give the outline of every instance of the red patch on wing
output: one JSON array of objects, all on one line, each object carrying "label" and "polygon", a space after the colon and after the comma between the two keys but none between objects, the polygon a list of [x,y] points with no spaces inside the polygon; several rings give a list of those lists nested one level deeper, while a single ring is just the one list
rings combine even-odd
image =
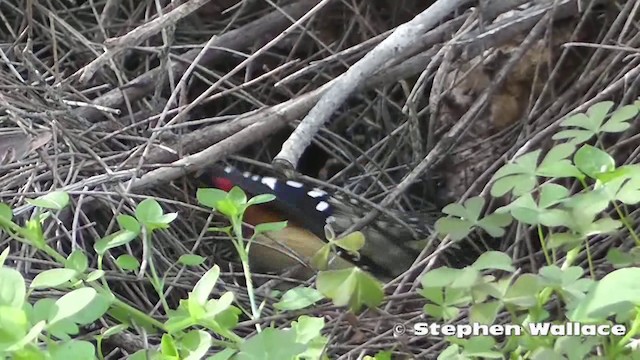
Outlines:
[{"label": "red patch on wing", "polygon": [[220,177],[213,177],[212,180],[212,185],[221,190],[229,192],[233,187],[235,185],[229,179]]}]

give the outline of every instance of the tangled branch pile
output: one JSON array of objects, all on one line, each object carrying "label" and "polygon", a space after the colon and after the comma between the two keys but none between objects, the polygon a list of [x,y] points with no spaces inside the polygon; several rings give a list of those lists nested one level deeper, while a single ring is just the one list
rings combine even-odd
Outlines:
[{"label": "tangled branch pile", "polygon": [[[132,212],[133,204],[150,195],[160,200],[167,211],[176,211],[181,215],[154,243],[159,268],[169,269],[166,277],[177,299],[199,279],[199,271],[170,268],[181,254],[193,251],[205,256],[216,253],[213,238],[202,235],[207,214],[194,205],[195,184],[189,174],[217,161],[231,159],[247,168],[265,166],[278,154],[291,161],[301,173],[390,208],[405,212],[426,211],[488,191],[488,183],[495,170],[515,155],[552,145],[551,136],[564,116],[606,99],[623,105],[639,97],[640,58],[636,54],[640,38],[637,1],[586,1],[579,8],[575,0],[449,1],[452,11],[440,14],[427,10],[430,4],[420,0],[174,1],[33,1],[9,0],[0,2],[0,122],[3,129],[31,134],[30,140],[2,143],[4,164],[0,184],[3,201],[16,207],[15,215],[28,216],[32,208],[23,199],[55,189],[68,191],[74,199],[74,215],[51,227],[49,236],[60,248],[87,247],[114,227],[113,214]],[[330,355],[345,358],[400,342],[400,352],[420,357],[443,346],[437,341],[395,339],[388,329],[390,324],[420,317],[421,311],[407,311],[421,300],[409,291],[420,285],[391,287],[384,315],[364,312],[359,326],[377,334],[365,342],[362,332],[327,306],[313,310],[334,319]],[[334,92],[321,100],[336,105],[318,131],[302,135],[313,142],[308,148],[293,140],[282,146],[302,120],[321,98],[340,84],[341,76],[381,45],[393,55],[380,66],[357,75],[363,82],[352,91]],[[121,275],[111,279],[122,296],[152,314],[157,296],[143,283]],[[514,226],[497,246],[533,269],[543,260]],[[620,163],[637,162],[637,125],[605,144]],[[31,258],[29,250],[15,247],[19,269],[30,278],[48,266]],[[421,13],[424,26],[410,29],[406,37],[384,42],[395,29]],[[434,262],[417,260],[412,278]],[[611,247],[612,239],[605,239],[595,250]],[[226,283],[233,284],[236,274],[223,274]],[[304,151],[300,158],[290,153],[301,145]],[[253,330],[249,322],[240,327],[247,334]],[[270,319],[285,322],[292,320],[282,317]]]}]

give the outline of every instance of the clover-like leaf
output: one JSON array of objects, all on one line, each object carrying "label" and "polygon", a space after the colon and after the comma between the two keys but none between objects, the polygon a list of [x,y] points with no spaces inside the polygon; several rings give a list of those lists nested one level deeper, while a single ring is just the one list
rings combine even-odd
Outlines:
[{"label": "clover-like leaf", "polygon": [[560,185],[549,183],[540,186],[539,205],[534,199],[532,194],[528,193],[523,195],[515,200],[511,203],[496,210],[496,213],[510,212],[512,216],[522,223],[533,225],[540,224],[547,226],[558,226],[563,225],[566,218],[563,214],[563,210],[549,208],[562,202],[568,198],[569,194],[569,190]]},{"label": "clover-like leaf", "polygon": [[256,335],[240,343],[239,347],[240,351],[234,358],[241,360],[271,360],[294,359],[306,350],[306,345],[296,342],[296,335],[295,331],[278,329],[269,327]]},{"label": "clover-like leaf", "polygon": [[552,137],[554,140],[565,139],[570,139],[570,143],[577,144],[583,143],[602,132],[611,133],[615,133],[625,131],[631,125],[627,122],[638,114],[638,104],[624,106],[612,113],[610,118],[606,122],[604,121],[608,113],[615,103],[609,101],[604,101],[593,105],[587,110],[587,114],[575,114],[568,117],[560,123],[562,127],[574,127],[579,128],[564,130],[557,133]]},{"label": "clover-like leaf", "polygon": [[495,197],[500,197],[512,191],[514,195],[518,196],[530,191],[536,186],[537,182],[536,171],[538,158],[540,155],[540,149],[518,157],[511,163],[506,164],[496,172],[492,178],[493,184],[491,188],[491,195]]},{"label": "clover-like leaf", "polygon": [[495,238],[502,237],[505,233],[505,227],[512,223],[512,218],[509,214],[505,214],[493,213],[483,218],[477,222],[477,225],[487,232],[491,236]]},{"label": "clover-like leaf", "polygon": [[451,216],[438,219],[435,224],[435,228],[439,233],[448,235],[455,241],[462,239],[468,235],[475,225],[484,229],[490,236],[497,237],[504,235],[504,228],[511,223],[512,219],[510,215],[502,213],[497,213],[491,214],[481,219],[480,218],[485,201],[482,197],[478,196],[466,200],[464,204],[453,203],[446,206],[442,212]]},{"label": "clover-like leaf", "polygon": [[591,145],[585,144],[577,151],[574,157],[574,161],[576,166],[580,171],[595,180],[599,174],[612,171],[615,169],[615,160],[607,153]]},{"label": "clover-like leaf", "polygon": [[383,298],[382,286],[380,282],[367,273],[357,268],[345,269],[319,272],[316,282],[316,288],[324,295],[332,300],[336,306],[343,306],[348,305],[352,311],[358,312],[363,305],[370,307],[374,307],[380,304]]},{"label": "clover-like leaf", "polygon": [[589,290],[586,297],[580,301],[578,305],[569,312],[567,316],[571,321],[589,322],[603,320],[611,314],[616,314],[630,311],[636,304],[640,303],[640,284],[637,280],[640,276],[640,268],[626,268],[616,270],[606,275],[598,282],[594,282],[592,286]]},{"label": "clover-like leaf", "polygon": [[568,158],[575,152],[575,145],[571,143],[563,143],[555,146],[551,148],[539,165],[536,170],[536,175],[541,176],[554,178],[573,177],[581,179],[585,176],[578,170]]},{"label": "clover-like leaf", "polygon": [[323,299],[324,298],[320,292],[312,288],[299,286],[295,288],[291,289],[284,293],[284,294],[278,303],[274,304],[275,308],[282,311],[299,310],[307,307]]},{"label": "clover-like leaf", "polygon": [[488,269],[502,270],[510,272],[516,271],[512,264],[512,260],[510,256],[502,252],[496,251],[489,251],[482,254],[471,266],[477,270],[481,271]]},{"label": "clover-like leaf", "polygon": [[359,231],[355,231],[341,238],[334,240],[333,243],[340,248],[344,249],[351,253],[358,252],[364,246],[365,242],[365,238],[363,233]]},{"label": "clover-like leaf", "polygon": [[606,132],[611,133],[615,133],[624,131],[630,127],[629,120],[633,118],[637,115],[639,110],[636,105],[627,105],[618,109],[613,113],[608,121],[602,126],[600,130]]}]

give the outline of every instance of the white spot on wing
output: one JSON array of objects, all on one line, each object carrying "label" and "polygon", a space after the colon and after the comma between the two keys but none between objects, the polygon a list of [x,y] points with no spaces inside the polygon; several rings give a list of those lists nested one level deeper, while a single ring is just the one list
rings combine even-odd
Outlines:
[{"label": "white spot on wing", "polygon": [[260,176],[258,175],[253,175],[252,177],[251,175],[251,180],[255,181],[259,181],[260,180]]},{"label": "white spot on wing", "polygon": [[233,170],[233,168],[229,166],[228,166],[224,168],[224,172],[227,173],[231,173]]},{"label": "white spot on wing", "polygon": [[290,180],[286,181],[286,184],[292,187],[298,188],[302,188],[303,186],[303,184],[299,182]]},{"label": "white spot on wing", "polygon": [[244,172],[243,175],[243,177],[248,178],[252,175],[251,174],[250,172]]},{"label": "white spot on wing", "polygon": [[322,212],[328,209],[329,208],[329,204],[323,200],[316,205],[316,210]]},{"label": "white spot on wing", "polygon": [[275,190],[276,182],[277,184],[277,179],[272,177],[263,177],[261,181],[261,183],[262,183],[267,186],[273,190]]},{"label": "white spot on wing", "polygon": [[322,197],[326,195],[327,195],[327,193],[321,190],[317,189],[314,189],[310,191],[309,190],[308,195],[314,198]]}]

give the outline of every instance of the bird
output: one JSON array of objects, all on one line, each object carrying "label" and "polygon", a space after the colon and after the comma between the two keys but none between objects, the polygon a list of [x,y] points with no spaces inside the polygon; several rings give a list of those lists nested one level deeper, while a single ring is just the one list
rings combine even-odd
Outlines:
[{"label": "bird", "polygon": [[[314,273],[314,269],[309,265],[309,259],[328,241],[326,237],[326,228],[330,228],[332,233],[340,234],[367,213],[367,207],[361,203],[298,181],[260,175],[240,170],[232,166],[212,165],[199,172],[198,177],[205,187],[212,187],[228,192],[235,186],[239,187],[249,196],[264,194],[271,194],[276,198],[270,203],[251,206],[246,210],[243,221],[254,226],[261,223],[287,220],[287,226],[281,230],[264,234],[255,240],[251,247],[249,254],[251,267],[256,271],[270,273],[282,272],[296,265],[301,265],[296,277],[306,277]],[[427,238],[432,231],[433,219],[406,217],[413,226],[413,231],[384,219],[377,220],[362,230],[366,243],[357,256],[345,251],[338,251],[338,256],[330,263],[330,269],[343,269],[356,266],[372,274],[379,279],[387,281],[404,273],[413,263],[420,251],[409,244],[421,238]]]}]

